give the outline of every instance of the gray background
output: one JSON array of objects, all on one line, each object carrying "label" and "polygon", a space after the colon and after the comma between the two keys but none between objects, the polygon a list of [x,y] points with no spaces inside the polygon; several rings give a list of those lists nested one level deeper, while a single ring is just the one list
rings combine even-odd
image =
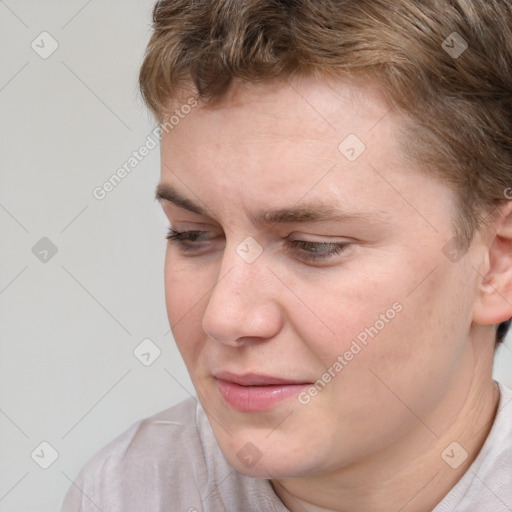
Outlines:
[{"label": "gray background", "polygon": [[[154,126],[136,91],[137,74],[149,33],[152,0],[45,0],[0,0],[0,45],[2,49],[0,71],[0,238],[0,512],[50,512],[57,511],[72,478],[97,450],[141,418],[173,405],[194,391],[169,331],[164,301],[163,272],[166,222],[152,196],[159,176],[159,150],[155,147],[104,200],[96,200],[91,191],[105,182],[144,142]],[[512,353],[510,336],[496,359],[496,376],[512,387]],[[134,356],[133,350],[148,337],[162,354],[147,367]],[[39,35],[46,30],[58,44],[57,50],[45,59],[39,55],[51,49],[52,40]],[[52,450],[41,442],[48,442],[59,455],[47,470],[39,466],[51,462]],[[57,248],[56,254],[45,253],[44,236]]]}]

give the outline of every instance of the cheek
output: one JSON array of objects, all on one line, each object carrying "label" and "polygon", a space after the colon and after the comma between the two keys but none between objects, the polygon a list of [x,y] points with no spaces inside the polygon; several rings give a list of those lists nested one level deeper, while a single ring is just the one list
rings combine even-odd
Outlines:
[{"label": "cheek", "polygon": [[330,273],[320,273],[313,279],[303,280],[289,277],[290,286],[301,302],[293,301],[288,303],[287,314],[297,333],[321,362],[323,367],[327,368],[341,355],[348,351],[350,360],[361,357],[365,348],[370,346],[372,341],[384,336],[392,324],[398,322],[403,308],[401,301],[403,295],[400,285],[388,269],[384,274],[381,268],[376,268],[372,271],[366,266],[364,274],[347,266]]},{"label": "cheek", "polygon": [[173,336],[185,362],[197,351],[199,343],[203,338],[202,321],[205,304],[203,299],[205,292],[204,285],[197,267],[189,267],[166,255],[164,274],[166,309]]},{"label": "cheek", "polygon": [[[411,272],[400,281],[397,281],[395,290],[402,309],[370,343],[361,364],[364,370],[372,370],[368,376],[370,382],[376,379],[376,374],[408,403],[423,403],[426,408],[429,400],[433,403],[449,386],[450,381],[463,363],[471,321],[471,293],[463,291],[472,285],[468,281],[468,277],[442,260],[438,260],[436,270],[429,275],[424,266]],[[430,399],[421,396],[420,389],[429,390]],[[382,392],[387,393],[383,387]]]},{"label": "cheek", "polygon": [[[346,354],[351,367],[368,368],[387,366],[395,368],[410,364],[420,365],[428,359],[436,360],[444,354],[457,351],[453,338],[462,339],[463,331],[460,326],[460,317],[466,315],[470,323],[471,297],[460,303],[461,287],[467,286],[464,275],[433,255],[427,262],[418,255],[414,260],[402,261],[398,258],[385,264],[366,265],[364,274],[346,268],[337,273],[311,280],[294,280],[293,289],[303,304],[288,305],[289,317],[299,335],[320,362],[323,368],[328,368],[336,361],[338,356]],[[429,275],[433,268],[437,269]]]}]

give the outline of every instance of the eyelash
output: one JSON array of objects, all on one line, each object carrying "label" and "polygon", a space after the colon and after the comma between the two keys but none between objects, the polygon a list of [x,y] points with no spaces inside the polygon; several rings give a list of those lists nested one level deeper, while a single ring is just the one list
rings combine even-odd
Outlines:
[{"label": "eyelash", "polygon": [[[300,258],[310,261],[318,261],[325,260],[341,253],[350,245],[346,242],[325,243],[327,242],[314,242],[302,240],[292,240],[288,242],[288,248],[292,253],[297,254],[301,252]],[[181,250],[186,251],[194,250],[191,244],[198,243],[194,240],[189,239],[195,235],[198,237],[208,232],[202,231],[187,231],[181,232],[169,227],[166,238],[169,242],[178,244]],[[330,250],[323,252],[307,251],[305,252],[300,251],[301,246],[304,251],[304,247],[330,247]]]}]

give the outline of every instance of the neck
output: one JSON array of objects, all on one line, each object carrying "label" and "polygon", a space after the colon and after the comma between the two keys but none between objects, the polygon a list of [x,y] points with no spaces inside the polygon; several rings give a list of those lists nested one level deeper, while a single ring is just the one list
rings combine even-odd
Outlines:
[{"label": "neck", "polygon": [[492,355],[476,353],[473,360],[475,365],[469,379],[454,379],[454,384],[429,418],[418,419],[418,425],[397,443],[363,461],[329,474],[310,478],[282,479],[271,481],[276,493],[291,512],[354,512],[364,510],[379,512],[394,510],[405,512],[427,512],[432,510],[462,477],[479,453],[493,424],[499,400],[499,390],[492,378]]}]

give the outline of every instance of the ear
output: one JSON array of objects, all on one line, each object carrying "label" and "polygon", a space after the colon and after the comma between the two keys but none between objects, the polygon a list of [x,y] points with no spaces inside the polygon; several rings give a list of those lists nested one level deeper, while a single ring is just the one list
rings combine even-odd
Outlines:
[{"label": "ear", "polygon": [[489,232],[486,257],[488,270],[486,274],[482,275],[479,286],[477,299],[474,306],[473,315],[473,321],[478,324],[485,325],[498,324],[512,317],[512,200],[499,206],[487,228]]}]

